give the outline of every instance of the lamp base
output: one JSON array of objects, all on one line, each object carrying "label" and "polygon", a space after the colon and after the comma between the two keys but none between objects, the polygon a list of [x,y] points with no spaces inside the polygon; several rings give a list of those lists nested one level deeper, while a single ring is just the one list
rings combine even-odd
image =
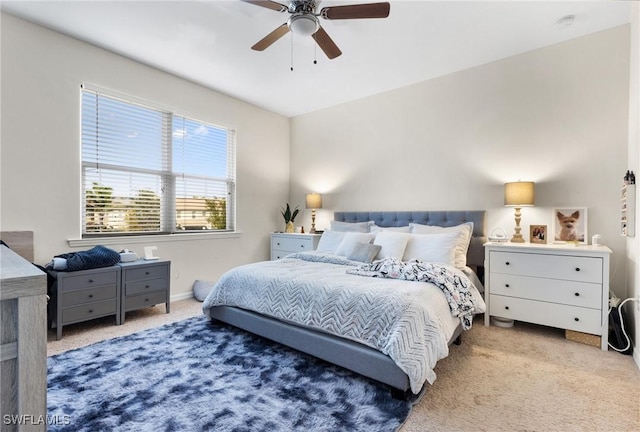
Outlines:
[{"label": "lamp base", "polygon": [[513,236],[510,241],[516,243],[524,243],[525,241],[521,233],[520,220],[521,222],[521,208],[516,206],[515,211],[515,232]]}]

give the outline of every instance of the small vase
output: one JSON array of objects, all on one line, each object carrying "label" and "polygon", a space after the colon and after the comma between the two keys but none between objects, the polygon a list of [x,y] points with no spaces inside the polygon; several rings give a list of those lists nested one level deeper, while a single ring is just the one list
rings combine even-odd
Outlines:
[{"label": "small vase", "polygon": [[293,222],[290,221],[286,223],[285,229],[285,233],[294,233],[294,231],[295,231]]}]

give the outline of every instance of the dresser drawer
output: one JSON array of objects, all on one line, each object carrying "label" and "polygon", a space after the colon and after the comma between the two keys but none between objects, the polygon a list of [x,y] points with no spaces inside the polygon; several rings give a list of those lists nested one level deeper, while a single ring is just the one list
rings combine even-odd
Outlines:
[{"label": "dresser drawer", "polygon": [[161,265],[145,266],[137,268],[132,268],[128,269],[123,266],[124,276],[124,281],[134,281],[143,279],[160,278],[169,278],[169,269],[168,265],[164,264],[159,264]]},{"label": "dresser drawer", "polygon": [[125,283],[125,296],[137,295],[143,293],[159,291],[166,291],[169,286],[169,278],[158,278],[156,279],[151,279],[133,282],[129,282]]},{"label": "dresser drawer", "polygon": [[274,250],[289,251],[289,253],[298,252],[308,251],[313,250],[313,238],[301,238],[297,237],[293,238],[283,237],[278,237],[276,236],[272,238],[272,249]]},{"label": "dresser drawer", "polygon": [[124,299],[125,303],[124,309],[125,311],[134,310],[155,305],[161,303],[167,303],[167,291],[162,291],[128,297]]},{"label": "dresser drawer", "polygon": [[89,303],[110,299],[115,299],[117,296],[117,285],[107,285],[94,288],[79,290],[67,291],[63,291],[62,298],[64,307],[66,307]]},{"label": "dresser drawer", "polygon": [[283,250],[272,250],[271,253],[271,259],[274,260],[283,258],[288,255],[293,253],[295,252]]},{"label": "dresser drawer", "polygon": [[115,298],[114,299],[106,300],[62,309],[62,324],[64,325],[80,321],[83,321],[108,315],[113,315],[117,314],[117,302]]},{"label": "dresser drawer", "polygon": [[526,253],[491,251],[490,256],[491,273],[498,273],[555,279],[559,279],[602,284],[602,258],[576,256]]},{"label": "dresser drawer", "polygon": [[600,335],[602,331],[601,322],[602,318],[600,310],[565,305],[510,297],[490,294],[490,315],[510,319],[522,321],[587,333]]},{"label": "dresser drawer", "polygon": [[602,298],[602,285],[598,284],[563,280],[495,273],[490,273],[491,293],[495,294],[569,305],[584,307],[601,310]]},{"label": "dresser drawer", "polygon": [[117,280],[120,273],[112,268],[108,270],[96,272],[82,272],[82,274],[75,274],[71,275],[71,273],[65,274],[59,279],[63,281],[62,286],[62,290],[65,291],[90,288],[96,286],[117,284]]}]

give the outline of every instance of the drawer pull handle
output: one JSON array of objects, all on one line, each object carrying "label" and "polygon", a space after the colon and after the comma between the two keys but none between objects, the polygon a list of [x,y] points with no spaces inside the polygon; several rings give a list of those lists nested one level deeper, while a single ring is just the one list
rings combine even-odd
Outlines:
[{"label": "drawer pull handle", "polygon": [[304,248],[304,244],[301,244],[300,247],[303,248]]},{"label": "drawer pull handle", "polygon": [[87,312],[89,313],[93,313],[93,309],[91,309]]},{"label": "drawer pull handle", "polygon": [[511,286],[509,284],[505,284],[505,287],[509,288]]},{"label": "drawer pull handle", "polygon": [[505,309],[508,310],[509,310],[509,306],[505,306]]},{"label": "drawer pull handle", "polygon": [[577,317],[576,317],[573,319],[577,322],[581,320]]},{"label": "drawer pull handle", "polygon": [[146,284],[145,289],[147,289],[151,286],[147,285]]},{"label": "drawer pull handle", "polygon": [[93,298],[93,294],[89,294],[88,296],[89,298]]},{"label": "drawer pull handle", "polygon": [[145,275],[149,275],[150,273],[151,272],[147,271],[146,270]]},{"label": "drawer pull handle", "polygon": [[91,279],[88,280],[89,283],[93,283],[93,280]]},{"label": "drawer pull handle", "polygon": [[580,270],[580,268],[578,267],[576,267],[575,271],[579,272]]},{"label": "drawer pull handle", "polygon": [[508,261],[504,264],[508,266],[509,264],[510,266],[510,261],[509,263]]},{"label": "drawer pull handle", "polygon": [[149,299],[147,298],[145,298],[145,302],[149,302]]},{"label": "drawer pull handle", "polygon": [[277,243],[278,247],[280,244],[278,241]]},{"label": "drawer pull handle", "polygon": [[581,296],[580,295],[579,291],[578,293],[577,291],[574,295],[577,297]]}]

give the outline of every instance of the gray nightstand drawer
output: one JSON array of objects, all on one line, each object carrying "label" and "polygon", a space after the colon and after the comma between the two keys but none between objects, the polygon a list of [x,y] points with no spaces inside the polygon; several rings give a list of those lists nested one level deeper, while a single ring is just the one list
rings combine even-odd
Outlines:
[{"label": "gray nightstand drawer", "polygon": [[124,282],[146,279],[157,278],[168,278],[169,274],[169,267],[166,265],[156,265],[152,266],[143,266],[139,268],[126,268],[126,271],[124,271]]},{"label": "gray nightstand drawer", "polygon": [[112,285],[102,286],[89,289],[68,291],[64,291],[62,297],[63,303],[65,307],[73,306],[82,304],[95,302],[110,299],[116,299],[117,295],[117,285]]},{"label": "gray nightstand drawer", "polygon": [[125,300],[125,305],[124,310],[126,311],[139,309],[141,308],[153,306],[160,303],[166,303],[168,300],[166,291],[159,291],[161,292],[156,292],[128,297]]},{"label": "gray nightstand drawer", "polygon": [[80,289],[84,289],[95,286],[117,284],[119,273],[115,272],[112,269],[107,271],[93,272],[81,272],[84,274],[72,275],[70,272],[68,277],[66,273],[62,278],[64,278],[63,291],[66,291]]},{"label": "gray nightstand drawer", "polygon": [[168,278],[160,278],[158,279],[153,279],[145,280],[134,282],[127,282],[125,285],[125,295],[128,296],[144,293],[158,291],[168,291],[169,282]]},{"label": "gray nightstand drawer", "polygon": [[117,313],[117,302],[115,298],[113,299],[72,307],[62,309],[62,324],[64,325],[80,321],[83,321]]}]

